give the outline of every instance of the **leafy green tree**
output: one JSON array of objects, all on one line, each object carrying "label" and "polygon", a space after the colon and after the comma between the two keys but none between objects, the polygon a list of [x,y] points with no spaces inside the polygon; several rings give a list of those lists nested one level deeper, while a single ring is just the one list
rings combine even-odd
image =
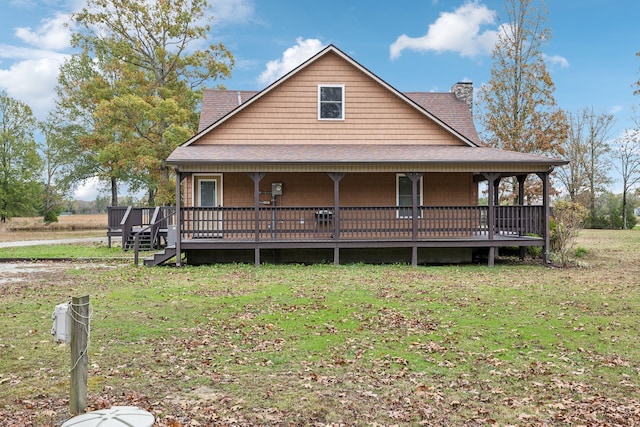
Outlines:
[{"label": "leafy green tree", "polygon": [[3,223],[9,218],[16,216],[36,215],[42,187],[40,182],[42,163],[38,153],[38,147],[33,134],[36,127],[36,120],[29,106],[8,96],[5,92],[0,92],[0,219]]},{"label": "leafy green tree", "polygon": [[44,122],[40,122],[39,127],[44,139],[41,149],[42,157],[44,164],[44,197],[42,210],[45,222],[52,222],[57,221],[57,215],[66,203],[65,198],[74,186],[94,173],[94,164],[83,153],[80,143],[84,130],[80,124],[65,122],[64,116],[59,114],[59,110],[53,110]]},{"label": "leafy green tree", "polygon": [[118,84],[125,76],[99,58],[90,56],[85,52],[71,56],[61,68],[56,89],[58,97],[58,113],[61,121],[78,127],[74,134],[87,169],[81,170],[77,177],[80,180],[95,176],[101,180],[109,183],[111,190],[111,206],[118,206],[118,184],[131,180],[131,151],[127,143],[117,131],[100,120],[97,113],[99,106],[117,96]]},{"label": "leafy green tree", "polygon": [[[554,97],[555,86],[547,69],[541,48],[544,42],[550,40],[550,30],[545,27],[545,8],[534,8],[533,0],[505,0],[505,10],[508,21],[502,25],[492,56],[493,61],[490,72],[490,81],[480,89],[479,98],[480,113],[479,118],[483,138],[488,145],[498,148],[527,153],[556,155],[563,154],[561,145],[567,137],[568,124],[565,114],[556,104]],[[528,183],[528,194],[536,194],[539,190]],[[511,183],[510,193],[515,194],[515,183]]]},{"label": "leafy green tree", "polygon": [[96,106],[93,117],[95,121],[93,144],[101,163],[118,162],[123,170],[130,172],[136,179],[129,179],[134,189],[138,185],[148,188],[148,203],[172,201],[173,195],[170,172],[164,161],[172,150],[195,133],[198,119],[197,114],[203,83],[229,76],[234,57],[222,44],[211,45],[204,49],[195,49],[201,40],[206,40],[209,29],[207,12],[208,0],[159,0],[152,2],[139,2],[135,0],[88,0],[85,8],[73,16],[78,29],[73,38],[74,46],[82,48],[83,54],[98,61],[102,78],[113,76],[111,91]]},{"label": "leafy green tree", "polygon": [[94,201],[95,207],[96,212],[101,213],[106,213],[109,205],[109,200],[106,198],[98,195]]},{"label": "leafy green tree", "polygon": [[626,207],[623,212],[622,205],[622,195],[614,194],[610,192],[604,192],[597,197],[596,202],[596,212],[592,224],[592,228],[607,229],[624,229],[624,218],[626,215],[627,227],[632,229],[636,224],[637,219],[633,214],[633,210],[635,203],[634,198],[628,198],[628,202]]}]

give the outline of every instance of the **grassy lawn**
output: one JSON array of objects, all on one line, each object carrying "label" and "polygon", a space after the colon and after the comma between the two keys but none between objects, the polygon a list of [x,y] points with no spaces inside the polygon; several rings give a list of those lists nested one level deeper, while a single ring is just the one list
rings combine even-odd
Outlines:
[{"label": "grassy lawn", "polygon": [[[110,249],[106,243],[90,243],[58,244],[54,245],[48,244],[29,246],[24,246],[6,247],[0,248],[0,259],[44,259],[48,258],[55,259],[81,259],[85,258],[100,259],[129,260],[133,261],[133,251],[123,251],[118,240]],[[146,252],[141,254],[141,257],[146,256]]]},{"label": "grassy lawn", "polygon": [[503,261],[491,269],[480,265],[419,267],[354,265],[276,266],[221,265],[196,267],[134,267],[127,263],[86,267],[71,263],[63,269],[13,275],[22,281],[0,280],[0,425],[56,426],[68,418],[69,348],[53,343],[50,333],[53,306],[75,296],[90,294],[93,310],[89,356],[89,404],[91,409],[120,405],[136,405],[154,413],[158,426],[253,425],[367,426],[396,425],[638,425],[640,421],[640,230],[624,231],[583,231],[579,243],[579,268],[561,269]]}]

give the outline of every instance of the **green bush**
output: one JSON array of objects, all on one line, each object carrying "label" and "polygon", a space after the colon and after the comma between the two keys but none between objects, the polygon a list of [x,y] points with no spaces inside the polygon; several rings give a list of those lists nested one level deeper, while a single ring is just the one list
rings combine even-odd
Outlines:
[{"label": "green bush", "polygon": [[582,258],[589,254],[589,250],[583,247],[577,247],[574,252],[574,256],[577,258]]},{"label": "green bush", "polygon": [[54,222],[58,222],[58,217],[57,213],[53,210],[49,210],[44,213],[44,217],[43,221],[47,224],[53,223]]}]

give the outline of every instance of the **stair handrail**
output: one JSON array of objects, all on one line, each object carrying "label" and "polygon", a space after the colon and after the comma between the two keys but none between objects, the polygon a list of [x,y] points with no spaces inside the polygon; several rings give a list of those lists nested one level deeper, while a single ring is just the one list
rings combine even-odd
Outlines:
[{"label": "stair handrail", "polygon": [[[138,266],[139,260],[139,250],[140,242],[139,244],[140,235],[155,226],[156,228],[156,235],[160,227],[156,225],[165,221],[176,214],[175,209],[173,212],[152,223],[140,230],[134,234],[134,265]],[[152,241],[154,241],[157,235],[153,237]],[[159,209],[158,207],[155,209]]]},{"label": "stair handrail", "polygon": [[150,220],[151,233],[151,237],[152,247],[156,246],[155,245],[156,240],[158,237],[159,230],[160,228],[159,223],[162,221],[157,221],[157,218],[160,212],[160,207],[156,206],[154,210],[153,214]]},{"label": "stair handrail", "polygon": [[126,248],[126,243],[128,239],[131,232],[131,224],[130,226],[132,207],[128,205],[127,209],[120,222],[120,226],[122,231],[122,249],[125,250]]}]

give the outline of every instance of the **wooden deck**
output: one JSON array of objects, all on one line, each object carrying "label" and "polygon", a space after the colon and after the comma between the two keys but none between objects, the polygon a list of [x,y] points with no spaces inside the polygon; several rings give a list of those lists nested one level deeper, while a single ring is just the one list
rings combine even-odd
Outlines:
[{"label": "wooden deck", "polygon": [[[415,266],[419,248],[486,248],[490,251],[503,246],[544,246],[544,206],[496,206],[491,213],[488,206],[418,206],[414,212],[412,207],[271,207],[264,207],[181,207],[178,228],[174,208],[164,207],[162,213],[156,211],[125,216],[120,220],[123,236],[128,233],[130,241],[136,241],[136,230],[156,231],[167,230],[165,239],[170,249],[153,260],[146,260],[147,265],[159,264],[174,256],[195,251],[218,251],[253,250],[255,264],[260,265],[260,250],[330,249],[334,251],[333,260],[337,265],[340,261],[340,249],[410,248],[412,252],[411,261]],[[137,224],[130,218],[137,218],[144,224]],[[176,230],[181,230],[179,239]],[[490,265],[494,261],[490,254]]]},{"label": "wooden deck", "polygon": [[340,249],[411,248],[411,263],[417,265],[418,250],[424,248],[487,248],[490,252],[489,264],[493,264],[493,252],[495,248],[507,246],[544,246],[544,206],[496,206],[491,216],[488,206],[418,206],[414,215],[412,207],[337,207],[317,206],[312,207],[219,207],[215,208],[189,207],[182,208],[180,222],[181,237],[178,244],[180,252],[190,253],[201,250],[255,250],[254,262],[258,266],[261,261],[260,250],[313,249],[332,249],[334,264],[340,264]]},{"label": "wooden deck", "polygon": [[370,241],[381,240],[420,240],[466,238],[485,236],[490,238],[494,235],[512,236],[543,235],[543,206],[500,206],[495,208],[494,225],[489,227],[489,208],[485,206],[423,206],[417,208],[415,217],[410,208],[388,207],[341,207],[337,209],[325,207],[287,207],[235,208],[219,207],[215,208],[187,207],[181,209],[181,226],[182,240],[209,239],[239,241],[272,241],[345,240]]}]

